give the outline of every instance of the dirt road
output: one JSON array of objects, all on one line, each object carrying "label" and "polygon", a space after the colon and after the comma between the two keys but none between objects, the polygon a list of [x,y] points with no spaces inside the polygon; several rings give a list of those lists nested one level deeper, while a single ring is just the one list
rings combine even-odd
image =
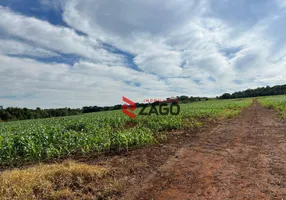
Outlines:
[{"label": "dirt road", "polygon": [[225,122],[211,130],[201,133],[198,137],[182,147],[161,166],[157,169],[143,181],[132,188],[128,188],[130,192],[123,196],[122,199],[155,199],[162,200],[175,199],[179,200],[190,199],[213,199],[217,200],[236,199],[282,199],[286,200],[286,124],[272,112],[262,107],[255,101],[252,106],[244,110],[239,116],[232,120]]}]

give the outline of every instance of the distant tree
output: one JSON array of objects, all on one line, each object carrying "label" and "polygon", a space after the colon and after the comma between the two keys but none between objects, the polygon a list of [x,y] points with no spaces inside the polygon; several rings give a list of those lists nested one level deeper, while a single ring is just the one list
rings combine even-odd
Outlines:
[{"label": "distant tree", "polygon": [[262,96],[277,95],[286,94],[286,85],[275,85],[277,86],[269,87],[271,86],[263,87],[259,87],[255,89],[248,89],[244,91],[242,91],[236,92],[230,95],[225,95],[229,93],[224,94],[218,98],[221,98],[219,99],[232,98],[240,98],[253,97]]},{"label": "distant tree", "polygon": [[8,112],[4,112],[2,116],[1,115],[1,119],[4,121],[7,121],[12,120],[12,115]]},{"label": "distant tree", "polygon": [[231,94],[229,93],[225,93],[219,98],[222,99],[230,99],[231,98]]},{"label": "distant tree", "polygon": [[[114,111],[115,110],[117,110],[121,109],[122,106],[120,104],[113,106]],[[139,105],[138,103],[137,105]]]},{"label": "distant tree", "polygon": [[187,97],[189,96],[181,96],[177,98],[180,100],[178,101],[182,101],[190,99]]},{"label": "distant tree", "polygon": [[196,100],[192,95],[189,99],[190,103],[191,102],[197,101]]}]

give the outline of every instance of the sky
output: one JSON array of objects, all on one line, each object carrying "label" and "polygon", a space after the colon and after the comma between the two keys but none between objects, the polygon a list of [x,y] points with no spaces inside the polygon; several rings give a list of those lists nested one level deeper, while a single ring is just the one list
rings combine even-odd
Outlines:
[{"label": "sky", "polygon": [[122,95],[139,103],[146,99],[155,99],[181,95],[214,97],[227,92],[231,92],[270,85],[285,84],[286,70],[286,1],[281,0],[178,0],[36,0],[0,0],[0,105],[33,108],[51,108],[66,107],[79,108],[92,105],[104,106],[122,103]]}]

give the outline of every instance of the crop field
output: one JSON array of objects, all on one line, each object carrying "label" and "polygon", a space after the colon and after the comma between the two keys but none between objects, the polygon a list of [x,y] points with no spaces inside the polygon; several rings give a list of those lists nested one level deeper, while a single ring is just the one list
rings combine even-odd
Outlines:
[{"label": "crop field", "polygon": [[273,109],[279,112],[282,116],[282,117],[286,118],[286,95],[279,95],[277,96],[273,96],[261,97],[259,98],[259,102],[264,106],[268,108]]},{"label": "crop field", "polygon": [[125,149],[146,145],[158,142],[166,137],[166,132],[173,130],[193,129],[199,126],[205,121],[209,119],[220,118],[230,118],[239,114],[241,110],[251,104],[252,99],[245,99],[241,100],[214,100],[204,101],[188,104],[180,104],[182,112],[178,115],[169,115],[163,116],[159,115],[143,116],[139,116],[135,119],[130,118],[122,113],[121,110],[101,112],[68,117],[32,120],[9,122],[0,124],[0,165],[17,165],[29,162],[39,162],[44,160],[73,155],[84,155],[92,153],[110,151],[119,151]]}]

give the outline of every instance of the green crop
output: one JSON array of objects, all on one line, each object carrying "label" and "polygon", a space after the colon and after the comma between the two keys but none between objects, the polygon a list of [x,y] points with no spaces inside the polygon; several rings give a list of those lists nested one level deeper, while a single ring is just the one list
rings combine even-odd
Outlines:
[{"label": "green crop", "polygon": [[276,96],[271,96],[263,97],[259,97],[259,102],[264,106],[268,108],[273,109],[279,112],[282,116],[282,117],[286,118],[286,95],[278,95]]},{"label": "green crop", "polygon": [[212,118],[233,116],[239,113],[241,109],[251,104],[251,99],[244,100],[214,100],[204,101],[188,104],[181,104],[181,113],[176,116],[166,115],[168,116],[159,116],[155,115],[149,116],[139,116],[135,119],[131,119],[120,111],[110,111],[66,117],[31,120],[0,123],[0,165],[22,164],[28,162],[39,162],[43,160],[72,155],[84,155],[92,153],[108,151],[118,151],[136,146],[149,145],[160,140],[166,131],[184,129],[192,129],[200,126],[202,121]]}]

